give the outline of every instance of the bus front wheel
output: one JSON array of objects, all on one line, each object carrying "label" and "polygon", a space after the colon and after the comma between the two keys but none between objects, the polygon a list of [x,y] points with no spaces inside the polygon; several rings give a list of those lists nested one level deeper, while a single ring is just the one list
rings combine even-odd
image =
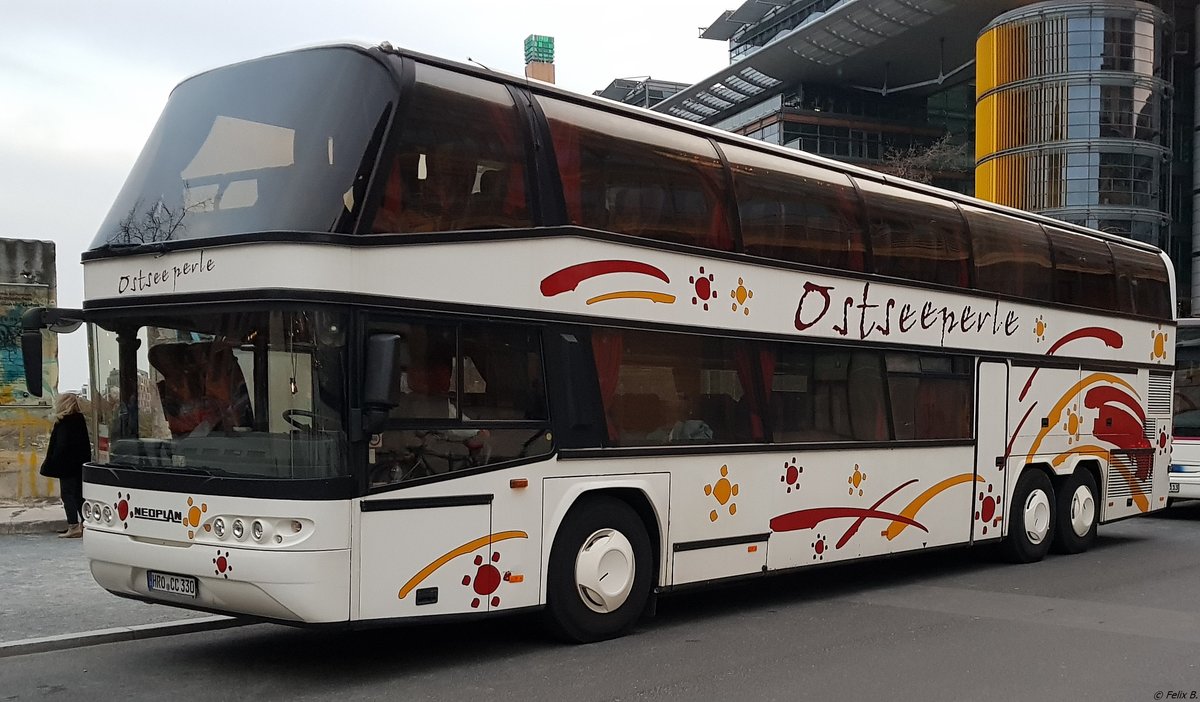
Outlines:
[{"label": "bus front wheel", "polygon": [[1089,549],[1096,537],[1098,520],[1097,487],[1093,475],[1085,468],[1079,468],[1063,482],[1058,493],[1057,506],[1058,523],[1054,540],[1054,549],[1059,552],[1070,554],[1079,553]]},{"label": "bus front wheel", "polygon": [[604,496],[584,498],[569,511],[555,538],[550,557],[547,588],[547,608],[552,627],[565,639],[579,643],[597,641],[622,635],[634,625],[643,611],[650,591],[652,566],[650,542],[645,528],[635,511],[623,501]]},{"label": "bus front wheel", "polygon": [[1046,554],[1055,535],[1055,500],[1053,487],[1048,476],[1040,470],[1032,468],[1024,471],[1018,480],[1008,512],[1010,516],[1009,533],[1002,543],[1002,550],[1007,559],[1016,563],[1026,563],[1040,561]]}]

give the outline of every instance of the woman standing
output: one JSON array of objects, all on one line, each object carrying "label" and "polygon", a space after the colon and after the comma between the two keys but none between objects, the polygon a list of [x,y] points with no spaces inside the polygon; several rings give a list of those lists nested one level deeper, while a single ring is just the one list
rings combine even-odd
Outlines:
[{"label": "woman standing", "polygon": [[82,490],[82,465],[91,458],[90,440],[85,420],[80,408],[77,396],[71,393],[64,393],[59,395],[55,403],[55,420],[44,460],[40,472],[43,476],[60,479],[60,492],[69,528],[59,538],[80,538],[83,534],[80,513],[83,501]]}]

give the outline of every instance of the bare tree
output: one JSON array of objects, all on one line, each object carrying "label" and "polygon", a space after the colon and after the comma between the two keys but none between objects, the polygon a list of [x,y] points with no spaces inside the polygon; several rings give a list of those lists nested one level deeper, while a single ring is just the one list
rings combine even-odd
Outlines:
[{"label": "bare tree", "polygon": [[170,208],[161,199],[153,206],[139,213],[142,203],[140,198],[118,225],[117,231],[110,241],[111,244],[131,245],[170,241],[176,234],[184,229],[184,219],[190,211],[204,210],[209,204],[208,200],[196,203],[190,207]]},{"label": "bare tree", "polygon": [[890,147],[883,153],[882,162],[875,168],[886,173],[922,183],[931,183],[936,174],[946,172],[960,172],[969,171],[975,166],[970,151],[970,144],[966,142],[956,142],[948,132],[931,144],[914,144],[905,149]]}]

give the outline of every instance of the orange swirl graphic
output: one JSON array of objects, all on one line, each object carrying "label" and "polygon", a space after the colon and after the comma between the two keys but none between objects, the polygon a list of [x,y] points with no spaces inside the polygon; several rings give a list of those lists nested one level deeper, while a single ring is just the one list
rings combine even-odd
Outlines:
[{"label": "orange swirl graphic", "polygon": [[[972,473],[966,473],[948,478],[928,488],[909,503],[899,514],[910,519],[914,517],[932,498],[951,487],[968,482],[985,482],[983,478],[976,476]],[[895,539],[909,524],[894,520],[882,534],[890,541]]]},{"label": "orange swirl graphic", "polygon": [[599,302],[608,301],[618,299],[644,299],[659,303],[672,304],[676,301],[676,296],[664,293],[648,291],[618,291],[593,297],[586,300],[586,304],[590,305]]},{"label": "orange swirl graphic", "polygon": [[458,556],[470,553],[483,546],[505,540],[516,538],[528,538],[527,533],[522,531],[506,531],[487,535],[464,544],[452,550],[430,563],[408,581],[399,591],[398,596],[401,600],[426,578],[441,567]]}]

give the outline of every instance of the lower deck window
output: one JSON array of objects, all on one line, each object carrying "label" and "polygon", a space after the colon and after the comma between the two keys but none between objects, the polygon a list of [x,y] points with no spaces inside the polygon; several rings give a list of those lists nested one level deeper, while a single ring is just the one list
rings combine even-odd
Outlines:
[{"label": "lower deck window", "polygon": [[967,439],[972,438],[974,398],[973,359],[965,356],[852,350],[804,343],[773,343],[704,336],[616,330],[594,330],[592,345],[609,447],[647,447],[676,445]]},{"label": "lower deck window", "polygon": [[515,326],[465,325],[382,321],[372,326],[372,333],[395,333],[401,338],[395,361],[398,403],[390,412],[385,429],[372,438],[369,460],[370,483],[376,486],[493,465],[550,452],[551,447],[539,335],[535,330]]}]

